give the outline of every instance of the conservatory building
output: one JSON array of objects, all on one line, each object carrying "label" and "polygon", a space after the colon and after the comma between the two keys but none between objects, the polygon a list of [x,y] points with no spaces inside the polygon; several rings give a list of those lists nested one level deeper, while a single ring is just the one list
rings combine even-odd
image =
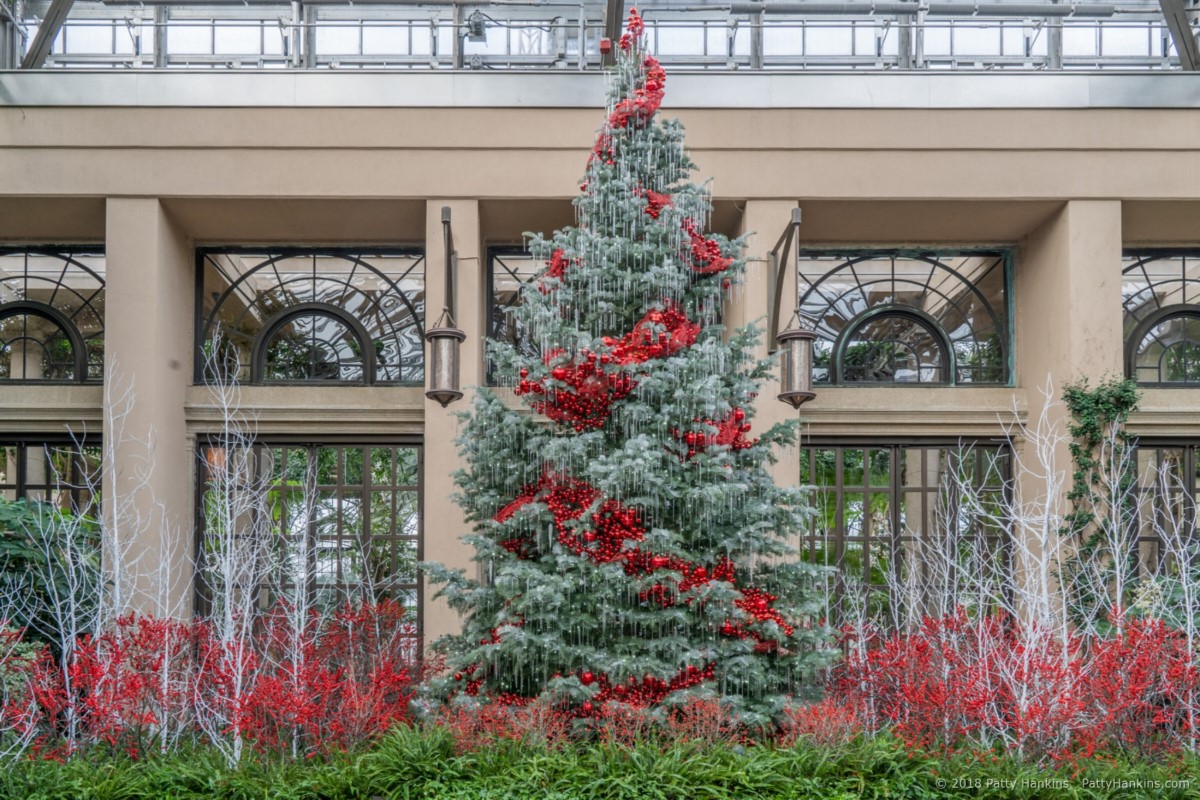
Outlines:
[{"label": "conservatory building", "polygon": [[[215,483],[237,445],[255,452],[245,469],[271,500],[253,529],[308,565],[303,591],[328,599],[371,590],[412,606],[424,641],[456,629],[457,619],[423,582],[416,563],[429,559],[474,570],[452,474],[463,465],[455,441],[474,387],[514,383],[487,363],[487,336],[522,343],[511,313],[545,264],[527,251],[528,235],[573,225],[580,180],[604,113],[604,67],[628,9],[620,3],[393,1],[0,0],[0,493],[93,514],[128,532],[142,607],[184,614],[206,602],[203,581]],[[797,382],[814,397],[796,408],[768,384],[759,396],[755,426],[799,417],[803,436],[771,469],[781,484],[812,485],[816,513],[797,546],[858,579],[931,529],[946,471],[967,463],[981,493],[1019,492],[1027,428],[1066,384],[1128,376],[1143,390],[1131,423],[1141,473],[1177,475],[1168,492],[1146,483],[1152,513],[1192,517],[1200,471],[1200,8],[1183,0],[926,2],[650,0],[640,8],[668,81],[662,114],[681,118],[699,179],[712,178],[712,230],[747,238],[747,278],[723,310],[726,324],[758,323],[765,355],[789,324],[812,330],[811,371]],[[446,308],[463,336],[439,351],[425,339]],[[1070,469],[1065,440],[1055,444],[1061,471]],[[1158,558],[1152,536],[1137,556]]]}]

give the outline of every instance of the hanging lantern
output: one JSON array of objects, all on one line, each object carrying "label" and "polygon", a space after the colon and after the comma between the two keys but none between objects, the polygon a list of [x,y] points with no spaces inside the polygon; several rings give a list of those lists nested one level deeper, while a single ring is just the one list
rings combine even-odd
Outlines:
[{"label": "hanging lantern", "polygon": [[429,329],[423,338],[430,343],[430,386],[424,395],[446,407],[449,403],[462,398],[463,394],[459,387],[459,347],[466,337],[464,332],[456,327],[448,309],[444,309],[434,328]]},{"label": "hanging lantern", "polygon": [[781,353],[781,390],[777,398],[797,408],[806,402],[815,398],[815,394],[812,389],[812,361],[813,343],[816,338],[816,332],[804,326],[797,313],[791,326],[778,334],[777,340]]}]

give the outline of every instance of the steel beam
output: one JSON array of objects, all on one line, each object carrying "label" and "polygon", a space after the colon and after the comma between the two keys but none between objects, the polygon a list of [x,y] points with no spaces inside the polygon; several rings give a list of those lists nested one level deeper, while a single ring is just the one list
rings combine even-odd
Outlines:
[{"label": "steel beam", "polygon": [[21,64],[21,69],[36,69],[42,67],[73,5],[74,0],[51,0],[51,3]]},{"label": "steel beam", "polygon": [[602,55],[601,66],[610,66],[615,63],[615,50],[618,40],[621,35],[624,22],[624,0],[606,0],[604,27],[604,32],[603,36],[608,38],[612,44],[612,49],[607,53]]},{"label": "steel beam", "polygon": [[1165,20],[1176,49],[1182,69],[1186,71],[1195,71],[1200,69],[1200,47],[1187,15],[1184,0],[1159,0]]}]

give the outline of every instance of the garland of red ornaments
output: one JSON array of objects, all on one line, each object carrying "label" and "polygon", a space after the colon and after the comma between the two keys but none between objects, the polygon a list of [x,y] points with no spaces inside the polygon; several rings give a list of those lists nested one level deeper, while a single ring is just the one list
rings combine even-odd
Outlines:
[{"label": "garland of red ornaments", "polygon": [[[645,531],[638,512],[611,498],[601,499],[600,491],[583,481],[560,476],[547,472],[538,482],[523,487],[518,497],[501,509],[492,519],[502,524],[521,508],[535,501],[545,503],[553,517],[557,542],[576,555],[586,557],[598,564],[622,560],[626,557],[625,543],[643,539]],[[500,546],[522,559],[534,558],[537,554],[535,543],[526,536],[506,539],[499,542]],[[575,523],[594,507],[590,520],[590,529],[582,532]]]},{"label": "garland of red ornaments", "polygon": [[648,311],[631,331],[618,340],[606,336],[602,341],[610,352],[599,354],[584,350],[577,362],[562,362],[563,350],[552,350],[543,357],[547,366],[553,364],[549,376],[553,384],[544,379],[530,379],[529,369],[522,368],[515,392],[518,396],[533,395],[538,398],[529,403],[534,410],[557,422],[570,424],[578,432],[602,427],[610,414],[612,405],[630,394],[637,384],[627,371],[608,371],[609,366],[626,367],[673,355],[695,343],[701,328],[673,304],[666,303],[664,308]]},{"label": "garland of red ornaments", "polygon": [[578,710],[579,716],[591,716],[603,707],[605,703],[613,701],[637,707],[646,707],[659,704],[669,694],[695,686],[715,678],[715,664],[707,663],[701,667],[686,666],[668,681],[652,676],[637,677],[631,676],[624,682],[612,683],[607,673],[580,672],[579,682],[585,686],[599,685],[590,700],[584,702]]}]

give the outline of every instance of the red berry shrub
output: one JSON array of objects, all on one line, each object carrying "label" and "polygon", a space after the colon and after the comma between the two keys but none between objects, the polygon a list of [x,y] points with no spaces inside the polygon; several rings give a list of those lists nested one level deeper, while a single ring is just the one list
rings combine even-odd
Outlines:
[{"label": "red berry shrub", "polygon": [[[211,737],[239,737],[263,754],[298,757],[351,749],[375,740],[393,725],[409,720],[409,702],[422,676],[417,658],[416,624],[400,605],[386,601],[376,605],[348,606],[331,615],[297,614],[285,606],[276,607],[256,626],[248,641],[220,641],[205,621],[179,621],[129,615],[99,635],[81,637],[74,650],[58,659],[44,648],[31,658],[4,657],[15,649],[0,647],[0,666],[5,684],[0,711],[0,727],[33,753],[46,757],[68,756],[81,749],[99,747],[137,757],[148,752],[164,752],[184,743],[211,743]],[[202,723],[213,720],[221,721],[218,729]]]},{"label": "red berry shrub", "polygon": [[870,730],[890,729],[916,749],[1003,748],[1023,758],[1057,760],[1074,758],[1101,750],[1124,750],[1145,755],[1194,747],[1198,705],[1197,670],[1182,634],[1155,620],[1133,620],[1114,627],[1120,632],[1108,638],[1085,642],[1069,631],[1036,627],[1001,615],[972,620],[963,612],[950,617],[924,620],[917,629],[885,636],[871,631],[846,631],[847,657],[832,671],[831,688],[833,702],[853,711]]},{"label": "red berry shrub", "polygon": [[786,709],[778,733],[778,742],[784,746],[791,746],[801,741],[810,742],[819,746],[828,747],[847,743],[862,731],[862,724],[853,708],[842,704],[838,698],[829,697],[815,703],[793,705]]}]

